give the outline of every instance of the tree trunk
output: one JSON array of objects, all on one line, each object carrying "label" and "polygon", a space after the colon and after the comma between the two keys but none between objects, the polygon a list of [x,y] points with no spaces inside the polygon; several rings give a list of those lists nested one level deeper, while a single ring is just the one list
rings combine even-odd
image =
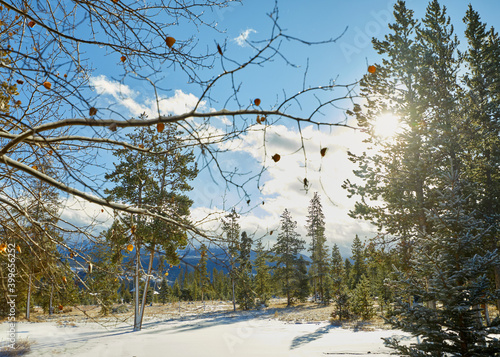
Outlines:
[{"label": "tree trunk", "polygon": [[[133,331],[140,331],[141,328],[140,323],[140,317],[139,302],[140,294],[139,296],[140,282],[140,278],[139,280],[141,262],[140,261],[140,244],[135,233],[133,233],[136,246],[136,263],[134,281],[135,288],[134,291],[134,304],[135,308],[134,315],[134,326]],[[138,200],[138,206],[142,208],[142,184],[137,188],[139,189]],[[134,227],[134,218],[132,215],[131,220],[132,227]]]},{"label": "tree trunk", "polygon": [[49,315],[52,315],[53,313],[53,285],[51,285],[51,290],[49,302]]},{"label": "tree trunk", "polygon": [[151,250],[150,257],[150,258],[148,266],[148,270],[147,272],[145,285],[143,293],[142,302],[140,311],[139,326],[139,331],[142,327],[142,323],[145,310],[146,299],[149,286],[150,275],[151,275],[154,256],[154,246],[155,248],[154,242]]},{"label": "tree trunk", "polygon": [[289,280],[288,275],[286,279],[287,293],[287,306],[290,306],[291,305],[290,288]]},{"label": "tree trunk", "polygon": [[483,326],[482,309],[480,304],[473,306],[473,310],[474,308],[476,311],[476,322],[478,329],[481,329]]},{"label": "tree trunk", "polygon": [[[495,266],[494,271],[495,277],[496,289],[500,289],[500,265],[496,265],[498,266]],[[496,300],[497,310],[500,311],[500,299],[498,299]]]},{"label": "tree trunk", "polygon": [[140,259],[140,248],[138,244],[136,244],[136,263],[134,279],[134,303],[135,307],[134,320],[134,326],[133,331],[139,331],[140,329],[139,318],[140,311],[139,310],[139,281]]},{"label": "tree trunk", "polygon": [[26,311],[26,318],[29,322],[30,320],[30,309],[31,291],[31,284],[32,276],[30,273],[29,275],[28,290],[27,294]]},{"label": "tree trunk", "polygon": [[319,279],[319,295],[321,300],[320,301],[325,304],[327,302],[325,302],[323,286],[323,278],[320,272]]},{"label": "tree trunk", "polygon": [[233,311],[236,311],[235,296],[235,281],[233,276],[232,281],[232,295],[233,307]]}]

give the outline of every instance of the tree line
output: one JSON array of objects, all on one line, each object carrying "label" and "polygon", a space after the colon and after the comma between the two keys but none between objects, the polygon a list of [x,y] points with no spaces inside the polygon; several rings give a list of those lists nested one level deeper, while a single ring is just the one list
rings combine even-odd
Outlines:
[{"label": "tree line", "polygon": [[[325,221],[319,195],[316,191],[310,203],[307,219],[307,235],[312,237],[308,247],[296,231],[297,225],[289,211],[285,209],[281,216],[277,242],[267,247],[260,238],[254,242],[245,231],[241,232],[238,215],[234,209],[223,219],[224,238],[227,249],[225,262],[227,273],[215,267],[210,275],[206,268],[207,247],[202,244],[200,261],[192,271],[182,271],[170,288],[164,277],[161,285],[159,302],[186,300],[220,299],[233,301],[234,305],[245,310],[267,306],[271,297],[285,297],[288,305],[310,299],[320,304],[333,305],[332,316],[340,320],[358,318],[369,320],[375,316],[377,303],[381,315],[388,316],[393,312],[392,305],[394,296],[386,283],[394,260],[393,252],[380,249],[372,242],[364,242],[356,235],[353,241],[350,257],[343,259],[337,244],[333,244],[330,251],[326,243]],[[251,250],[256,255],[251,259],[250,254]],[[309,257],[303,253],[310,253]]]}]

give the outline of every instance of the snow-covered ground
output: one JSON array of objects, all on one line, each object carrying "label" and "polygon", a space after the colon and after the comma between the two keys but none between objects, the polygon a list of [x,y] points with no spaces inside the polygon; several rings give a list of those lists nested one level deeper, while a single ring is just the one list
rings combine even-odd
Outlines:
[{"label": "snow-covered ground", "polygon": [[[27,356],[132,357],[178,356],[215,357],[236,356],[240,357],[251,356],[309,356],[351,357],[364,356],[390,356],[389,351],[383,344],[382,337],[398,336],[407,340],[404,334],[398,331],[390,330],[358,331],[344,328],[326,323],[288,323],[271,318],[267,315],[250,315],[226,313],[201,316],[196,315],[185,316],[181,319],[153,319],[145,322],[141,332],[133,332],[129,323],[99,324],[92,322],[61,323],[53,322],[29,323],[23,322],[17,323],[17,337],[33,341],[32,350]],[[0,327],[0,334],[2,341],[7,335],[8,326],[4,323]]]}]

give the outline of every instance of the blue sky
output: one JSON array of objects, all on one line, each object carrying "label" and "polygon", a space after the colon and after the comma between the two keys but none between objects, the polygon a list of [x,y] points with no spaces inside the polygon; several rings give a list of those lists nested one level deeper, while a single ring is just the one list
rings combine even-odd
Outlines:
[{"label": "blue sky", "polygon": [[[355,200],[349,200],[340,186],[345,179],[351,177],[353,167],[346,157],[347,150],[358,151],[362,149],[363,134],[346,128],[318,130],[314,127],[306,127],[303,132],[307,156],[307,170],[302,152],[293,154],[301,146],[296,123],[283,120],[267,128],[265,155],[262,148],[264,141],[262,132],[253,132],[224,147],[231,152],[221,157],[221,165],[228,169],[236,167],[242,172],[258,172],[264,162],[267,168],[258,191],[256,182],[250,183],[251,204],[247,205],[234,188],[227,189],[218,176],[213,179],[204,171],[195,181],[192,196],[195,202],[192,210],[194,219],[200,219],[236,205],[237,211],[244,212],[241,219],[242,228],[271,242],[277,237],[269,234],[271,230],[276,231],[279,225],[279,216],[287,207],[298,222],[299,231],[305,239],[304,228],[309,201],[316,190],[320,193],[327,222],[327,237],[329,245],[338,243],[344,256],[349,255],[350,245],[355,234],[370,238],[376,233],[368,223],[351,219],[347,215]],[[250,67],[236,77],[242,86],[240,96],[250,102],[257,97],[262,99],[262,108],[267,109],[286,95],[291,95],[302,89],[307,68],[306,86],[326,85],[333,79],[343,85],[359,80],[366,71],[368,65],[380,60],[371,46],[370,37],[381,38],[386,32],[388,21],[392,21],[392,8],[394,1],[350,1],[317,0],[311,1],[281,0],[279,4],[279,23],[288,35],[311,41],[320,41],[338,37],[347,28],[343,36],[334,43],[312,46],[285,41],[281,48],[283,55],[298,67],[292,67],[279,58],[263,67]],[[224,44],[225,55],[242,61],[255,53],[254,49],[238,41],[245,35],[250,42],[268,38],[273,25],[267,14],[274,8],[274,1],[251,0],[206,14],[208,19],[217,23],[218,31],[181,24],[172,28],[172,36],[181,41],[192,36],[198,40],[201,49],[215,48],[215,43]],[[152,110],[152,93],[144,83],[128,80],[121,84],[115,81],[123,74],[118,55],[90,53],[94,69],[92,79],[100,104],[114,103],[125,117],[136,116],[139,112]],[[162,93],[162,114],[172,113],[179,114],[192,106],[201,94],[199,87],[188,83],[184,76],[172,69],[165,69],[161,85],[171,90]],[[489,26],[500,28],[500,5],[494,1],[472,1],[473,6]],[[460,40],[464,29],[462,20],[469,2],[460,0],[441,1],[447,8]],[[345,118],[342,108],[350,108],[349,102],[344,102],[339,109],[332,108],[325,111],[319,119],[337,122]],[[416,17],[421,18],[428,2],[412,0],[407,2],[407,6],[415,11]],[[225,99],[231,88],[225,83],[213,93],[215,97]],[[217,75],[221,64],[216,62],[214,70],[200,73],[207,78]],[[222,109],[221,101],[205,104],[205,110]],[[305,176],[311,182],[311,188],[306,192],[301,182]],[[283,158],[276,164],[269,157],[278,152]],[[322,159],[318,151],[323,147],[329,147],[326,156]],[[302,103],[306,109],[315,103],[312,98]],[[222,117],[213,127],[222,128],[226,123]],[[88,211],[101,211],[96,207],[86,206]],[[208,223],[206,227],[216,227],[216,220]],[[342,95],[343,91],[333,91],[332,96]],[[97,213],[103,222],[107,215]]]}]

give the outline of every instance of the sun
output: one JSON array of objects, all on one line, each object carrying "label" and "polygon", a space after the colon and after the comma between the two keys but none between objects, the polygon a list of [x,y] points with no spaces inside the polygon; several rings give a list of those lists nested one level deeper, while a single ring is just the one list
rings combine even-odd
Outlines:
[{"label": "sun", "polygon": [[399,117],[390,112],[386,112],[377,117],[374,123],[373,122],[373,127],[375,135],[382,139],[389,139],[395,136],[401,128],[401,125]]}]

